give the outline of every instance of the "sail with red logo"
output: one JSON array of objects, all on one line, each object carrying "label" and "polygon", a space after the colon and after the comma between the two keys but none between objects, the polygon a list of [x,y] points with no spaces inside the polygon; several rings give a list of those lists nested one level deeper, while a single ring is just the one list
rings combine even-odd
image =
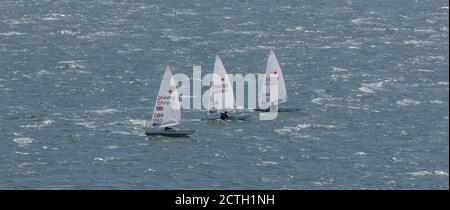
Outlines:
[{"label": "sail with red logo", "polygon": [[233,85],[231,82],[219,55],[216,55],[214,67],[211,84],[209,102],[208,111],[208,115],[216,115],[216,116],[204,118],[207,120],[245,120],[251,116],[247,114],[228,113],[228,111],[235,111],[235,101],[234,96]]},{"label": "sail with red logo", "polygon": [[[283,73],[280,66],[277,58],[273,50],[271,50],[267,61],[266,70],[263,79],[262,83],[262,87],[260,91],[258,103],[259,107],[256,111],[268,111],[272,108],[288,101],[288,98]],[[294,108],[278,108],[277,111],[295,111],[300,109]]]},{"label": "sail with red logo", "polygon": [[215,114],[229,110],[234,109],[234,98],[233,87],[229,79],[228,75],[222,62],[219,56],[220,55],[216,55],[210,91],[209,105],[208,114]]},{"label": "sail with red logo", "polygon": [[[176,136],[185,136],[193,133],[193,130],[176,130],[168,126],[175,126],[181,124],[181,115],[179,97],[176,86],[176,84],[169,66],[167,66],[164,73],[156,100],[151,122],[149,127],[154,128],[146,131],[146,135],[153,135]],[[158,128],[164,128],[162,129],[156,129]]]}]

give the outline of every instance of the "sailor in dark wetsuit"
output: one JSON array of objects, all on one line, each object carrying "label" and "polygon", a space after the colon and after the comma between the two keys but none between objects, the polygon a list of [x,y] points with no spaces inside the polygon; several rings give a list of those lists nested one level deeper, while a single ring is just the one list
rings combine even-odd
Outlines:
[{"label": "sailor in dark wetsuit", "polygon": [[225,113],[220,113],[220,117],[223,121],[224,120],[228,118],[230,117],[227,115],[227,111],[223,112]]},{"label": "sailor in dark wetsuit", "polygon": [[175,130],[169,127],[165,127],[164,130],[167,131],[173,131]]}]

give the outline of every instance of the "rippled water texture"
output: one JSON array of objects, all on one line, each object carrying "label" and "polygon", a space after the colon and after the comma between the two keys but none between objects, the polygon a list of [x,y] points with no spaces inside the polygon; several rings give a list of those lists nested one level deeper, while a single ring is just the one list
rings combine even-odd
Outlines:
[{"label": "rippled water texture", "polygon": [[[89,1],[1,0],[0,5],[0,189],[318,189],[449,189],[449,70],[449,4],[445,0],[425,1],[396,0],[362,1],[357,0],[281,1],[262,0],[245,3],[238,1],[122,1],[102,0]],[[258,121],[256,116],[247,122],[206,123],[200,120],[206,111],[183,110],[183,128],[198,129],[191,138],[147,138],[142,130],[150,117],[165,64],[171,64],[175,73],[192,74],[192,65],[202,65],[204,74],[211,73],[216,52],[220,53],[228,73],[263,73],[270,47],[277,53],[286,79],[290,107],[301,107],[301,112],[281,113],[276,121]]]}]

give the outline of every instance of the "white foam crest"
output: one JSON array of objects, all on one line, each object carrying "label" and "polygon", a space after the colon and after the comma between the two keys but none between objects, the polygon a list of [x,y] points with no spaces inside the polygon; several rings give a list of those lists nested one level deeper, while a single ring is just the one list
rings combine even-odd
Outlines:
[{"label": "white foam crest", "polygon": [[361,92],[366,93],[374,93],[375,91],[367,87],[362,86],[364,87],[360,87],[357,89]]},{"label": "white foam crest", "polygon": [[441,104],[444,102],[440,100],[430,100],[429,102],[432,104]]},{"label": "white foam crest", "polygon": [[64,30],[60,30],[56,32],[61,35],[65,35],[74,36],[78,34],[78,32],[66,29]]},{"label": "white foam crest", "polygon": [[449,82],[441,81],[436,83],[438,84],[436,85],[440,85],[447,86],[449,85]]},{"label": "white foam crest", "polygon": [[113,109],[110,108],[106,109],[101,109],[97,110],[89,111],[90,112],[102,115],[107,114],[111,114],[116,112],[120,112],[116,109]]},{"label": "white foam crest", "polygon": [[[145,136],[145,133],[143,129],[139,129],[135,128],[134,129],[122,130],[112,130],[111,133],[116,134],[122,135],[126,135],[130,136],[128,135],[141,136]],[[146,127],[148,127],[147,125]]]},{"label": "white foam crest", "polygon": [[133,133],[125,131],[119,131],[115,130],[111,132],[114,134],[127,135],[135,135]]},{"label": "white foam crest", "polygon": [[197,122],[201,121],[201,119],[197,119],[191,118],[193,119],[183,119],[184,122]]},{"label": "white foam crest", "polygon": [[46,119],[48,120],[45,120],[40,123],[35,124],[23,125],[19,127],[26,128],[40,128],[48,126],[53,124],[55,122],[52,120]]},{"label": "white foam crest", "polygon": [[51,21],[60,20],[68,15],[56,13],[50,13],[52,14],[47,14],[46,16],[42,18],[42,20]]},{"label": "white foam crest", "polygon": [[315,104],[328,106],[331,107],[337,107],[340,106],[336,104],[332,104],[332,102],[341,101],[342,99],[343,98],[327,97],[318,97],[320,98],[315,98],[310,101]]},{"label": "white foam crest", "polygon": [[373,23],[369,20],[372,18],[357,18],[359,19],[355,19],[351,20],[351,23],[358,25],[364,24],[368,24]]},{"label": "white foam crest", "polygon": [[197,13],[190,9],[178,9],[180,10],[173,9],[171,13],[164,13],[163,16],[171,16],[186,15],[190,15],[194,16],[198,14],[199,13]]},{"label": "white foam crest", "polygon": [[287,126],[280,129],[274,129],[274,131],[280,134],[290,133],[295,131],[299,131],[310,128],[323,128],[332,129],[341,128],[342,126],[332,124],[328,125],[318,124],[314,124],[302,123],[295,126]]},{"label": "white foam crest", "polygon": [[127,121],[129,122],[128,123],[132,125],[143,126],[147,126],[148,122],[148,120],[138,119],[131,119]]},{"label": "white foam crest", "polygon": [[115,160],[119,158],[111,157],[96,157],[95,156],[94,161],[99,161],[106,162],[111,160]]},{"label": "white foam crest", "polygon": [[93,36],[108,37],[116,35],[116,34],[115,32],[105,31],[98,31],[100,32],[96,32],[92,34]]},{"label": "white foam crest", "polygon": [[111,150],[116,149],[120,146],[114,145],[108,145],[106,148]]},{"label": "white foam crest", "polygon": [[260,161],[255,164],[258,166],[270,166],[277,165],[279,164],[275,161]]},{"label": "white foam crest", "polygon": [[293,28],[288,28],[284,30],[291,32],[292,31],[303,31],[304,29],[304,27],[295,27]]},{"label": "white foam crest", "polygon": [[353,75],[347,70],[347,69],[335,67],[331,67],[332,69],[333,74],[331,75],[331,79],[335,80],[335,81],[339,79],[343,79],[344,80],[348,79],[348,78]]},{"label": "white foam crest", "polygon": [[373,93],[377,91],[382,90],[385,84],[390,82],[397,81],[394,79],[386,79],[381,81],[369,83],[362,83],[358,89],[360,92],[367,93]]},{"label": "white foam crest", "polygon": [[22,36],[27,34],[25,33],[24,33],[13,31],[9,31],[11,32],[4,32],[0,33],[0,36]]},{"label": "white foam crest", "polygon": [[430,33],[435,32],[433,29],[429,28],[427,29],[414,29],[414,31],[419,32],[426,33]]},{"label": "white foam crest", "polygon": [[334,67],[330,67],[332,68],[332,72],[335,73],[349,72],[348,71],[348,70],[344,68]]},{"label": "white foam crest", "polygon": [[87,128],[94,129],[92,128],[96,128],[99,127],[95,125],[95,122],[89,122],[85,121],[87,122],[79,122],[75,123],[75,125],[79,125],[83,126]]},{"label": "white foam crest", "polygon": [[68,61],[61,61],[57,63],[60,64],[64,64],[64,66],[60,66],[60,68],[78,69],[83,69],[87,68],[82,64],[81,65],[82,60],[72,60]]},{"label": "white foam crest", "polygon": [[48,75],[55,74],[46,70],[41,70],[37,72],[37,75]]},{"label": "white foam crest", "polygon": [[19,146],[23,147],[33,143],[35,140],[33,138],[25,137],[20,137],[18,138],[14,138],[13,141],[19,145],[17,146]]},{"label": "white foam crest", "polygon": [[417,40],[408,40],[403,42],[405,43],[403,44],[408,45],[414,45],[416,47],[428,46],[433,44],[435,43],[431,41]]},{"label": "white foam crest", "polygon": [[447,176],[448,178],[448,172],[440,171],[418,171],[416,172],[408,172],[404,173],[407,175],[416,176]]},{"label": "white foam crest", "polygon": [[0,84],[0,91],[11,91],[12,89]]},{"label": "white foam crest", "polygon": [[89,39],[103,37],[111,37],[117,35],[117,33],[108,31],[98,31],[100,32],[91,33],[84,35],[77,36],[77,38],[82,39]]},{"label": "white foam crest", "polygon": [[415,105],[417,105],[421,103],[418,101],[413,100],[409,99],[403,99],[396,102],[396,104],[400,106],[404,106]]}]

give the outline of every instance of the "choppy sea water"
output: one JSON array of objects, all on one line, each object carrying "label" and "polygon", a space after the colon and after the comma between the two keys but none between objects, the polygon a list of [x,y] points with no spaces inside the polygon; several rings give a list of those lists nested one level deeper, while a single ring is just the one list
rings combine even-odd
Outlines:
[{"label": "choppy sea water", "polygon": [[[449,53],[449,6],[447,1],[382,0],[378,1],[340,0],[320,1],[273,1],[267,0],[244,3],[240,1],[150,1],[100,0],[90,1],[2,0],[0,4],[0,188],[5,189],[333,189],[449,189]],[[165,64],[171,64],[175,73],[192,74],[192,65],[201,65],[204,74],[212,72],[215,53],[219,52],[228,73],[263,73],[270,47],[276,52],[284,73],[291,107],[301,107],[301,112],[281,113],[276,121],[260,121],[255,118],[246,122],[206,123],[198,119],[205,117],[205,111],[183,110],[183,128],[198,129],[191,138],[147,138],[142,131],[150,117]]]}]

